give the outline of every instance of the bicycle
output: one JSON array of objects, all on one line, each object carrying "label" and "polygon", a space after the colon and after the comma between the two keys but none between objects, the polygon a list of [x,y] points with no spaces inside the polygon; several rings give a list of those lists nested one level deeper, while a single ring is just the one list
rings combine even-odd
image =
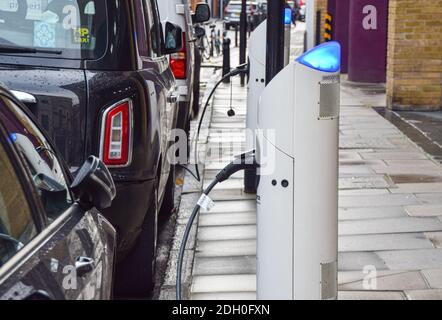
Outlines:
[{"label": "bicycle", "polygon": [[210,43],[210,57],[219,57],[221,54],[221,35],[220,30],[216,30],[216,26],[217,25],[214,24],[210,25],[211,32]]},{"label": "bicycle", "polygon": [[204,27],[200,26],[195,26],[195,32],[197,39],[197,45],[202,55],[203,59],[208,60],[212,57],[218,57],[222,54],[222,50],[221,31],[216,29],[216,25],[211,23],[210,28],[210,41],[208,36]]},{"label": "bicycle", "polygon": [[210,51],[210,43],[208,38],[206,32],[205,28],[201,26],[195,26],[195,34],[197,38],[196,42],[197,46],[200,51],[202,58],[207,60],[211,58]]}]

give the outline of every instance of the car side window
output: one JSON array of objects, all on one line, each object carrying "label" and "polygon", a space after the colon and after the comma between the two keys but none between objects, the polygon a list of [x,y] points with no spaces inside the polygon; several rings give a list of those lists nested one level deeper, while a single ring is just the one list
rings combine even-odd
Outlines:
[{"label": "car side window", "polygon": [[49,222],[51,222],[57,218],[69,208],[73,203],[63,168],[52,147],[39,129],[27,114],[16,104],[8,98],[2,97],[0,100],[0,117],[9,135],[9,139],[15,147],[17,152],[21,154],[30,176],[37,190],[44,209]]},{"label": "car side window", "polygon": [[147,29],[145,18],[144,9],[142,1],[134,1],[134,5],[135,13],[134,11],[135,18],[135,22],[136,38],[139,54],[139,55],[143,57],[148,57],[152,55],[149,49],[149,38],[147,33],[148,27]]},{"label": "car side window", "polygon": [[31,214],[31,210],[24,191],[20,183],[11,161],[2,145],[0,144],[0,235],[0,267],[10,259],[37,235],[37,229]]},{"label": "car side window", "polygon": [[150,39],[152,45],[153,57],[157,57],[161,56],[161,51],[159,38],[161,33],[157,12],[155,0],[143,0],[145,5],[147,19],[147,28],[149,33]]}]

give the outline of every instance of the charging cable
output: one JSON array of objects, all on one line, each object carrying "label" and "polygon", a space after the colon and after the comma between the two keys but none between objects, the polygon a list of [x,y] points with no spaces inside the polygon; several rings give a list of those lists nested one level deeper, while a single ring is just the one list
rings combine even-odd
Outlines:
[{"label": "charging cable", "polygon": [[239,171],[249,169],[256,169],[258,166],[255,155],[255,151],[251,151],[236,157],[234,161],[229,164],[221,171],[217,174],[215,178],[205,190],[197,204],[194,208],[185,229],[179,252],[177,263],[176,282],[176,300],[182,300],[182,267],[187,243],[193,223],[201,208],[209,208],[214,205],[212,201],[208,196],[217,184],[221,183],[229,179],[234,174]]},{"label": "charging cable", "polygon": [[230,72],[225,75],[216,83],[209,96],[207,100],[203,109],[197,130],[196,137],[194,141],[195,144],[194,149],[195,169],[195,173],[194,173],[184,165],[178,164],[181,167],[186,171],[199,182],[201,182],[201,177],[199,169],[198,150],[198,143],[200,135],[202,125],[207,109],[212,98],[214,94],[218,87],[222,84],[224,80],[242,74],[247,74],[249,70],[248,69],[248,64],[246,63],[238,66]]}]

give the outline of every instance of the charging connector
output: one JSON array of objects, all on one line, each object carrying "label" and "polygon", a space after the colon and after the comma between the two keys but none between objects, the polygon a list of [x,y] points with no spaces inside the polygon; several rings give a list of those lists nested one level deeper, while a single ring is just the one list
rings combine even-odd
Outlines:
[{"label": "charging connector", "polygon": [[186,247],[190,232],[195,219],[204,203],[210,202],[208,196],[217,184],[226,181],[234,174],[239,171],[249,169],[255,169],[259,167],[255,155],[255,151],[252,151],[245,153],[238,156],[221,171],[217,174],[215,178],[204,191],[200,200],[193,210],[186,227],[181,244],[177,262],[176,285],[176,300],[182,300],[182,286],[181,282],[182,276],[182,266]]}]

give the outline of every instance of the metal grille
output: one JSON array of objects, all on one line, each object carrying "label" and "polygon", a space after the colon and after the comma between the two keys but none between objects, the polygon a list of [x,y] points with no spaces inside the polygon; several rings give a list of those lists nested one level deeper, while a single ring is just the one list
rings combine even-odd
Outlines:
[{"label": "metal grille", "polygon": [[339,116],[340,100],[340,79],[339,75],[325,76],[320,83],[320,88],[319,119],[324,120],[333,119]]}]

